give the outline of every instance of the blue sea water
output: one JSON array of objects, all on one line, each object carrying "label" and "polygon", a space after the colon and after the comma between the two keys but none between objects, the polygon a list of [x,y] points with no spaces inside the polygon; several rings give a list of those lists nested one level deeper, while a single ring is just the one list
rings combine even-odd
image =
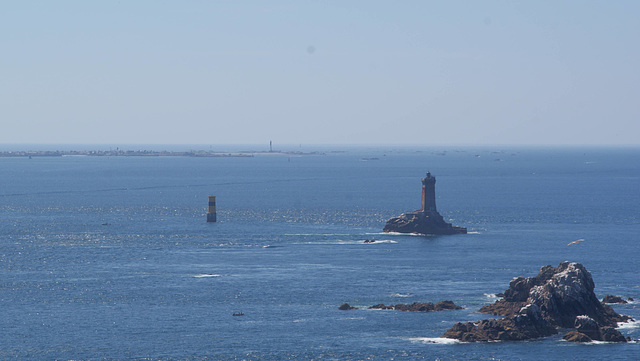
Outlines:
[{"label": "blue sea water", "polygon": [[[491,317],[475,311],[496,299],[492,295],[505,290],[513,276],[534,276],[543,265],[571,261],[582,262],[593,275],[598,297],[610,294],[637,299],[630,304],[613,306],[620,313],[640,318],[640,148],[392,148],[339,147],[322,149],[325,155],[301,156],[261,154],[249,158],[124,157],[68,157],[0,158],[0,359],[83,360],[279,360],[290,359],[325,360],[531,360],[640,359],[640,343],[578,345],[561,341],[561,335],[525,342],[464,344],[436,340],[455,323]],[[437,207],[446,220],[469,229],[469,235],[427,236],[381,234],[386,219],[420,207],[421,178],[428,169],[436,176]],[[345,302],[360,308],[381,304],[443,301],[452,300],[464,310],[424,313],[372,310],[339,311],[338,306]],[[218,223],[206,223],[207,195],[217,195]],[[640,339],[640,329],[636,322],[620,329],[625,335]],[[577,239],[585,239],[577,245],[566,246]]]}]

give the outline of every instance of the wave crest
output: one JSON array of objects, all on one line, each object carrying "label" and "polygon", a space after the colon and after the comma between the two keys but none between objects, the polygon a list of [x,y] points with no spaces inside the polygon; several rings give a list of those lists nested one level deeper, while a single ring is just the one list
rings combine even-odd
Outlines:
[{"label": "wave crest", "polygon": [[217,277],[222,277],[222,275],[218,274],[199,274],[192,277],[196,278],[200,278]]}]

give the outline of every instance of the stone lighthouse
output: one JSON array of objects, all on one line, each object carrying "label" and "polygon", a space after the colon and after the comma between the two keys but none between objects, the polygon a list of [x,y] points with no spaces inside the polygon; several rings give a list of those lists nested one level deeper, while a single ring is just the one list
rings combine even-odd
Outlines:
[{"label": "stone lighthouse", "polygon": [[422,183],[422,194],[421,209],[414,212],[405,213],[397,217],[393,217],[388,220],[382,232],[412,233],[417,234],[430,234],[434,235],[457,234],[466,234],[468,230],[464,227],[453,226],[445,221],[443,217],[438,212],[436,208],[435,189],[436,178],[427,171],[426,177],[421,179]]},{"label": "stone lighthouse", "polygon": [[422,178],[422,198],[421,207],[420,211],[427,213],[437,213],[435,195],[435,186],[436,180],[435,176],[432,176],[430,172],[427,172],[425,178]]}]

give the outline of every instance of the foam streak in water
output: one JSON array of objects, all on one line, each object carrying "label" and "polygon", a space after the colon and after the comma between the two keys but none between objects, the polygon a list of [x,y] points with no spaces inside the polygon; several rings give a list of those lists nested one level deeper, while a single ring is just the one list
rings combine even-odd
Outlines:
[{"label": "foam streak in water", "polygon": [[462,342],[456,339],[442,338],[418,337],[415,337],[417,338],[412,338],[408,339],[413,343],[427,343],[436,344],[449,345],[454,344]]},{"label": "foam streak in water", "polygon": [[199,274],[192,277],[197,278],[204,278],[217,277],[221,277],[221,275],[217,274]]}]

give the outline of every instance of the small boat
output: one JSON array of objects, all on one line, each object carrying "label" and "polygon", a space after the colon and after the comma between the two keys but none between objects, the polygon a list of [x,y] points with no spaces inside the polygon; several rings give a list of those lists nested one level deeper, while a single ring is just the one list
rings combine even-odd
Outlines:
[{"label": "small boat", "polygon": [[234,316],[244,316],[244,313],[242,312],[235,312],[231,315]]}]

